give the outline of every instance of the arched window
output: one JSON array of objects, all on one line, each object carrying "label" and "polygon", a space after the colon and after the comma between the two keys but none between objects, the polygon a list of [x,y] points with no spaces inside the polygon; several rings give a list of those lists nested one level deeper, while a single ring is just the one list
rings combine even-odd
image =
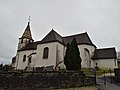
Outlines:
[{"label": "arched window", "polygon": [[23,58],[23,62],[27,61],[26,60],[26,55],[24,55]]},{"label": "arched window", "polygon": [[43,51],[43,59],[47,59],[48,57],[49,52],[49,48],[47,47],[45,47]]},{"label": "arched window", "polygon": [[21,43],[23,43],[23,39],[21,39]]},{"label": "arched window", "polygon": [[32,56],[28,58],[28,63],[31,63]]},{"label": "arched window", "polygon": [[89,68],[91,68],[91,65],[90,54],[89,50],[86,48],[84,48],[85,58],[86,63]]},{"label": "arched window", "polygon": [[29,40],[29,43],[31,43],[31,40]]}]

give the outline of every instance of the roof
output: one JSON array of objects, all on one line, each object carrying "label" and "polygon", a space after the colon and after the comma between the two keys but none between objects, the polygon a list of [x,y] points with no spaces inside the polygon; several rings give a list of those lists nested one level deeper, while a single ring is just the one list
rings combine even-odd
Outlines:
[{"label": "roof", "polygon": [[86,33],[79,34],[68,36],[63,37],[59,35],[59,34],[52,29],[45,37],[45,38],[42,39],[39,43],[39,44],[44,43],[53,42],[57,41],[63,44],[64,45],[68,45],[66,44],[71,43],[71,42],[75,36],[77,43],[78,44],[86,44],[95,46],[90,39],[87,33],[85,32]]},{"label": "roof", "polygon": [[87,33],[86,32],[84,33],[75,35],[64,37],[63,38],[65,46],[66,45],[72,41],[74,37],[75,39],[76,37],[77,44],[85,44],[94,45],[90,39]]},{"label": "roof", "polygon": [[63,40],[61,36],[56,32],[52,29],[40,42],[38,43],[45,43],[57,41],[61,43],[63,43]]},{"label": "roof", "polygon": [[37,44],[47,43],[52,42],[56,42],[56,41],[64,45],[68,45],[66,44],[71,43],[71,42],[75,36],[77,43],[78,44],[85,44],[92,45],[96,47],[92,42],[89,37],[87,33],[86,32],[81,34],[79,34],[68,36],[63,37],[58,34],[57,32],[52,29],[42,40],[37,42],[33,42],[28,44],[24,47],[17,51],[31,50],[33,50],[37,49]]},{"label": "roof", "polygon": [[31,42],[33,43],[29,43],[19,50],[17,51],[21,51],[30,50],[36,50],[37,48],[37,42]]},{"label": "roof", "polygon": [[96,48],[95,53],[93,57],[94,60],[101,59],[116,59],[117,58],[116,53],[116,52],[115,48],[105,48],[101,49],[97,49]]},{"label": "roof", "polygon": [[32,37],[31,31],[30,28],[29,21],[28,24],[21,38],[25,38],[33,40]]},{"label": "roof", "polygon": [[36,52],[35,52],[33,53],[32,53],[26,57],[29,57],[36,54]]}]

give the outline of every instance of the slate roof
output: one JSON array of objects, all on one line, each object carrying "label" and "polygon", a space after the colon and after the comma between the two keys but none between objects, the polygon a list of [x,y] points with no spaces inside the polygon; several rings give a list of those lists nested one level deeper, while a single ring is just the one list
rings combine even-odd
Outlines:
[{"label": "slate roof", "polygon": [[53,42],[57,41],[63,44],[64,45],[68,45],[66,44],[71,43],[71,42],[75,36],[77,43],[78,44],[85,44],[92,45],[96,47],[92,42],[89,37],[87,33],[85,32],[86,33],[79,34],[68,36],[63,37],[61,36],[56,32],[52,29],[52,31],[48,33],[45,37],[45,38],[42,39],[39,43],[39,44],[44,43]]},{"label": "slate roof", "polygon": [[34,42],[30,43],[25,46],[19,50],[17,51],[21,51],[30,50],[36,50],[37,48],[37,42]]},{"label": "slate roof", "polygon": [[84,33],[75,35],[63,37],[64,43],[66,45],[72,41],[74,37],[75,39],[76,37],[77,44],[85,44],[94,45],[90,39],[87,33],[86,32]]},{"label": "slate roof", "polygon": [[31,50],[33,50],[37,49],[37,44],[47,43],[52,42],[56,42],[56,41],[64,45],[68,45],[66,44],[71,43],[71,42],[75,36],[77,43],[78,44],[86,44],[91,45],[96,47],[92,42],[89,37],[87,33],[85,31],[85,33],[73,35],[64,37],[61,36],[56,32],[52,29],[41,41],[30,43],[28,44],[24,47],[17,51]]},{"label": "slate roof", "polygon": [[56,32],[52,29],[40,42],[38,43],[45,43],[57,41],[61,43],[63,43],[63,41],[62,36],[61,36]]},{"label": "slate roof", "polygon": [[116,52],[115,48],[105,48],[101,49],[97,49],[96,48],[95,53],[93,57],[94,60],[101,59],[116,59],[117,58],[116,53]]},{"label": "slate roof", "polygon": [[29,21],[28,24],[21,38],[25,38],[33,40],[32,37],[31,31],[30,28]]}]

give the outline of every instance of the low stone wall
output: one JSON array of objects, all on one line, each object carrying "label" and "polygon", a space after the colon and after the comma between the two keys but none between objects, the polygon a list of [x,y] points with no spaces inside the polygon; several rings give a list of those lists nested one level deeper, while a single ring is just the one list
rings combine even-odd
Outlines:
[{"label": "low stone wall", "polygon": [[0,87],[2,87],[6,89],[24,89],[22,90],[26,89],[33,90],[31,89],[36,89],[36,90],[40,88],[63,88],[76,87],[80,87],[84,86],[91,85],[95,84],[94,80],[96,79],[93,77],[88,77],[83,74],[83,72],[69,71],[71,72],[56,72],[54,71],[50,72],[46,71],[48,72],[9,72],[5,73],[5,72],[0,74]]}]

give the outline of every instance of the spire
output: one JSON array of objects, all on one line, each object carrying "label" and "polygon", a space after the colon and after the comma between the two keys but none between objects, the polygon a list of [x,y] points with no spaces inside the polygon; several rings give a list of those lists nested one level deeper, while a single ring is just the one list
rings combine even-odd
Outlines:
[{"label": "spire", "polygon": [[30,17],[29,15],[28,24],[21,38],[25,38],[33,40],[32,37],[31,31],[30,28]]},{"label": "spire", "polygon": [[30,15],[28,19],[28,24],[30,24]]}]

